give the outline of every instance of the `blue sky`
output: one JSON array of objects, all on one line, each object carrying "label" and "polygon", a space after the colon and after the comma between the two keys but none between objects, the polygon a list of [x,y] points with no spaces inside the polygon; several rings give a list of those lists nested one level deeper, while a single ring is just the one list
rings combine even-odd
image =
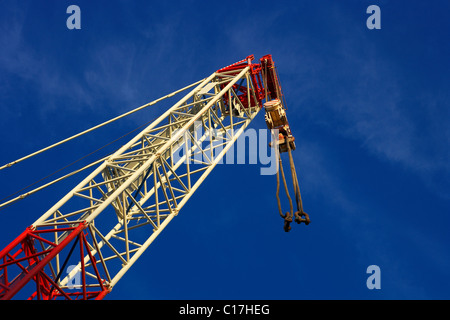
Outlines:
[{"label": "blue sky", "polygon": [[[260,165],[219,165],[175,218],[106,298],[115,299],[450,299],[450,234],[450,174],[449,155],[450,127],[450,44],[449,1],[397,1],[227,1],[21,1],[2,0],[0,4],[0,161],[2,165],[210,75],[213,71],[253,54],[257,58],[271,53],[277,66],[287,103],[288,118],[298,145],[294,155],[305,209],[312,221],[308,226],[294,224],[291,232],[285,233],[277,210],[275,194],[275,176],[260,176]],[[171,105],[161,104],[1,172],[0,199],[154,118]],[[79,175],[0,212],[0,247],[4,247],[84,177]],[[377,4],[381,10],[381,30],[369,30],[366,26],[367,6]],[[81,30],[68,30],[66,9],[71,3],[81,7]],[[381,271],[381,290],[368,290],[366,268],[377,264]],[[255,129],[265,128],[264,117],[261,112],[250,126]]]}]

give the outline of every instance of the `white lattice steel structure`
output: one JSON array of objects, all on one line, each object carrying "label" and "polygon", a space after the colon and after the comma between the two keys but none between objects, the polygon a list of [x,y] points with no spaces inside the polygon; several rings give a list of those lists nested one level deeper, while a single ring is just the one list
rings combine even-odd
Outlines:
[{"label": "white lattice steel structure", "polygon": [[[213,73],[196,86],[156,120],[112,155],[38,219],[27,230],[0,253],[0,298],[10,299],[32,279],[36,284],[36,290],[30,298],[45,299],[65,298],[100,299],[107,294],[183,207],[196,190],[261,109],[263,96],[274,96],[279,89],[275,79],[266,80],[270,73],[264,73],[263,59],[260,64],[252,64],[250,57],[242,61]],[[66,272],[68,265],[75,265],[70,274]]]}]

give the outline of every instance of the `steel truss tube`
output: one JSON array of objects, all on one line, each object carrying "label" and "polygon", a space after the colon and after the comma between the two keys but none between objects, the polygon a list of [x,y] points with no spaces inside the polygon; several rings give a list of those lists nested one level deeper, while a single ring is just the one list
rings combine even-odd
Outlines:
[{"label": "steel truss tube", "polygon": [[[180,210],[194,192],[203,181],[213,168],[221,159],[237,139],[244,130],[246,126],[242,126],[231,138],[221,123],[220,124],[225,130],[226,135],[230,138],[228,145],[220,154],[216,156],[216,160],[209,165],[213,164],[212,168],[202,168],[191,172],[194,173],[201,171],[207,171],[199,179],[194,188],[191,188],[190,181],[190,173],[188,176],[188,187],[189,195],[183,197],[184,199],[178,204],[177,209]],[[111,245],[107,242],[123,227],[123,224],[119,222],[107,235],[101,236],[102,240],[96,244],[96,250],[91,251],[94,255],[106,244]],[[187,154],[183,155],[177,163],[172,168],[168,165],[169,171],[167,174],[169,178],[187,158],[195,150],[200,147],[195,142],[190,150],[186,146]],[[160,183],[155,180],[153,188],[141,199],[140,203],[145,203],[154,193],[156,198],[158,193],[154,190],[160,187]],[[81,264],[80,264],[68,274],[66,278],[61,281],[63,285],[78,272]],[[145,244],[138,250],[144,252],[153,240]],[[206,131],[205,134],[197,141],[202,142],[207,138],[208,134]],[[129,215],[131,216],[137,212],[139,212],[139,206],[138,209],[132,210]],[[160,229],[162,225],[155,226],[153,222],[150,222],[156,229]],[[249,123],[252,119],[243,120],[241,124],[245,122]],[[159,214],[158,205],[155,204],[157,212],[157,217]],[[126,264],[134,263],[135,260],[129,260]],[[168,216],[177,215],[176,211]],[[187,169],[189,173],[189,162],[187,162]],[[85,259],[85,264],[89,260],[87,256]],[[218,121],[222,120],[216,115]],[[156,173],[154,173],[154,179],[156,179]],[[230,132],[233,128],[230,125]],[[165,163],[167,164],[166,160],[162,158]],[[156,219],[159,225],[159,218]],[[167,224],[163,224],[163,229]],[[157,197],[154,201],[158,202]],[[117,278],[114,283],[118,282]],[[187,143],[187,139],[185,139],[185,143]],[[185,132],[190,135],[188,131]],[[122,273],[120,277],[124,274]]]},{"label": "steel truss tube", "polygon": [[[245,76],[249,83],[249,78],[247,74],[249,67],[245,67],[221,90],[211,98],[203,99],[206,104],[201,101],[196,104],[202,104],[201,109],[195,114],[185,114],[190,119],[179,119],[184,123],[180,129],[173,132],[174,126],[168,126],[167,136],[155,136],[153,140],[164,140],[160,147],[157,154],[151,153],[147,154],[148,159],[142,158],[143,154],[130,154],[130,168],[116,166],[122,172],[133,168],[131,172],[104,182],[92,184],[93,179],[100,175],[108,167],[114,166],[116,159],[123,159],[127,150],[139,145],[141,139],[147,139],[146,134],[162,127],[156,127],[163,120],[171,117],[171,113],[175,112],[184,107],[187,100],[203,89],[205,85],[220,75],[215,73],[203,81],[194,89],[134,138],[116,152],[106,161],[81,182],[33,224],[34,229],[56,219],[47,220],[56,212],[70,199],[74,196],[80,196],[80,192],[109,183],[114,179],[118,181],[124,179],[123,183],[100,201],[92,196],[82,197],[91,201],[98,201],[95,205],[91,204],[90,209],[83,217],[87,225],[91,225],[99,214],[119,198],[124,203],[116,202],[123,209],[123,216],[117,225],[104,236],[98,235],[103,239],[98,242],[94,240],[94,245],[90,251],[92,256],[99,252],[100,260],[103,265],[109,281],[109,288],[112,288],[147,248],[184,205],[203,181],[234,143],[259,110],[258,108],[252,108],[244,111],[247,117],[245,121],[240,121],[241,126],[237,132],[233,132],[235,127],[232,121],[229,127],[231,137],[217,115],[210,109],[228,92],[236,97],[236,93],[231,89],[234,84]],[[189,128],[193,127],[196,122],[207,114],[210,131],[213,127],[212,118],[214,118],[214,127],[221,126],[227,136],[226,145],[214,159],[211,156],[210,163],[205,164],[206,169],[196,182],[191,186],[190,174],[197,170],[190,170],[187,164],[188,189],[178,204],[173,193],[169,177],[173,175],[175,179],[179,179],[174,171],[191,155],[191,150],[186,149],[186,153],[176,164],[171,166],[172,162],[166,161],[167,153],[176,145],[181,146],[187,143],[187,138],[183,141],[185,132],[189,133]],[[156,201],[155,206],[157,218],[157,223],[152,223],[154,231],[139,249],[129,249],[127,244],[134,244],[128,238],[128,229],[124,226],[134,214],[141,212],[145,215],[145,208],[143,204],[150,198],[154,193]],[[100,250],[106,244],[110,245],[108,241],[119,232],[124,232],[126,245],[126,253],[120,254],[116,250],[116,255],[124,262],[122,267],[111,280]],[[129,188],[137,189],[138,181],[147,182],[144,178],[146,171],[153,167],[155,186],[148,192],[144,192],[139,202],[132,197],[133,210],[126,212],[126,196],[130,197]],[[171,206],[170,201],[166,201],[170,214],[166,215],[162,223],[159,222],[160,211],[165,210],[159,208],[157,197],[157,188],[166,189],[163,184],[167,184],[168,189],[172,194],[172,200],[175,207]],[[60,282],[63,286],[86,262],[80,262],[76,268]],[[159,173],[155,166],[157,160],[164,169],[157,183],[155,172]],[[210,138],[211,154],[213,150],[211,131],[204,134],[203,139]],[[95,229],[89,228],[93,239],[95,239]],[[199,148],[201,152],[205,152],[202,148],[195,144],[192,148]],[[86,255],[82,260],[88,261],[90,256]],[[68,218],[73,212],[62,216]],[[164,164],[169,170],[165,171]],[[196,139],[191,137],[195,143]],[[251,86],[251,82],[246,85]],[[168,156],[172,158],[172,153]]]},{"label": "steel truss tube", "polygon": [[[201,184],[209,174],[220,161],[226,153],[233,145],[234,143],[244,131],[246,127],[242,126],[235,134],[232,141],[218,154],[206,170],[192,187],[189,193],[184,196],[181,202],[176,206],[179,211],[185,204]],[[112,280],[110,284],[111,288],[117,283],[126,272],[155,239],[159,234],[167,225],[167,224],[178,214],[174,212],[169,215],[160,226],[134,255],[132,259],[128,262],[126,266],[120,270]],[[253,117],[249,118],[248,123],[257,115],[254,112]]]},{"label": "steel truss tube", "polygon": [[[100,166],[92,173],[81,182],[70,192],[57,203],[42,216],[31,225],[36,226],[43,222],[59,208],[64,203],[71,198],[76,191],[86,184],[96,176],[100,174],[104,170],[108,164],[108,161],[106,161]],[[202,86],[214,78],[214,73],[211,76],[204,80],[194,89],[183,98],[176,104],[162,115],[155,121],[147,127],[144,131],[145,132],[149,131],[155,127],[155,126],[169,115],[172,109],[174,109],[183,103],[196,92],[199,91]],[[113,159],[116,156],[120,155],[128,149],[142,137],[142,133],[138,135],[109,157],[109,159]]]},{"label": "steel truss tube", "polygon": [[[99,234],[97,229],[91,231],[92,235],[96,230],[102,240],[95,243],[95,249],[90,252],[93,256],[97,253],[101,253],[101,248],[106,244],[111,247],[111,245],[108,241],[123,227],[123,223],[120,222],[115,225],[108,234],[104,236]],[[154,190],[160,187],[160,182],[155,181],[154,186],[140,202],[144,203],[145,203],[154,193],[156,197],[158,193]],[[69,279],[73,277],[79,270],[81,265],[81,261],[66,277],[65,279],[61,280],[61,284],[65,285]],[[173,170],[175,170],[186,160],[186,155],[185,155],[174,165]],[[153,222],[149,222],[154,226],[154,230],[160,229],[162,225],[168,225],[166,224],[159,224],[159,209],[157,209],[158,221],[157,219],[158,225],[156,226]],[[135,202],[137,205],[137,209],[130,211],[129,215],[130,217],[139,211],[139,202]],[[130,262],[125,261],[117,251],[115,251],[116,256],[121,259],[124,264],[129,264]],[[85,257],[84,260],[86,264],[89,260],[89,257]],[[145,250],[151,242],[146,246],[142,245],[143,250]],[[168,176],[170,177],[171,173],[169,171]],[[157,197],[155,199],[157,204],[158,200]],[[154,172],[154,179],[156,179],[156,176]],[[116,249],[110,247],[113,251]],[[105,271],[107,267],[104,265]],[[165,217],[168,217],[172,214],[170,214]],[[156,209],[158,206],[156,203]],[[95,239],[94,235],[92,239]],[[177,213],[172,213],[175,215]],[[159,230],[158,235],[161,230]]]},{"label": "steel truss tube", "polygon": [[[59,253],[62,249],[76,237],[88,226],[82,222],[58,245],[52,250],[34,267],[28,272],[16,283],[10,288],[2,298],[4,300],[9,300],[23,287],[34,277]],[[31,234],[32,231],[29,228],[27,231],[27,236]]]},{"label": "steel truss tube", "polygon": [[[153,123],[142,133],[137,136],[121,148],[90,175],[86,178],[76,187],[32,225],[37,226],[43,222],[64,203],[74,195],[78,189],[85,185],[92,179],[103,171],[104,168],[110,164],[112,159],[117,155],[121,154],[141,138],[143,134],[148,131],[156,126],[156,124],[167,117],[173,109],[175,109],[207,83],[215,77],[215,73],[214,73],[204,81],[165,113]],[[191,126],[226,92],[248,71],[249,67],[246,67],[216,96],[193,117],[185,126],[187,129]],[[124,183],[111,195],[91,214],[86,218],[86,222],[89,223],[95,219],[98,214],[99,214],[129,186],[129,183]],[[157,157],[157,155],[153,155],[126,181],[135,181],[150,165]],[[174,136],[161,147],[161,153],[168,149],[171,145],[179,139],[183,133],[180,129]]]}]

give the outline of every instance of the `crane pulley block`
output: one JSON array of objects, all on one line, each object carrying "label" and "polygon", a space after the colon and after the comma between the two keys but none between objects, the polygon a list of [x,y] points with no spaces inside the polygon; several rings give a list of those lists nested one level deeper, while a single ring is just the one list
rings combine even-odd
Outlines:
[{"label": "crane pulley block", "polygon": [[[278,135],[276,144],[279,145],[279,149],[280,153],[287,152],[288,150],[286,143],[289,142],[291,150],[295,150],[295,139],[292,135],[284,107],[279,99],[275,99],[264,103],[265,113],[265,119],[267,126],[269,130],[278,130]],[[268,144],[272,147],[272,143]]]}]

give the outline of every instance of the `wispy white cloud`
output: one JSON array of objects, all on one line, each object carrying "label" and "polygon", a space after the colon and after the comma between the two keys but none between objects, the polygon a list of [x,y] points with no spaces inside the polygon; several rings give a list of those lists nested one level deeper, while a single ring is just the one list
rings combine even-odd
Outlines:
[{"label": "wispy white cloud", "polygon": [[[92,36],[92,31],[85,30],[79,31],[87,33],[82,42],[73,44],[81,55],[75,64],[71,59],[73,56],[55,57],[56,51],[45,51],[27,41],[31,33],[27,25],[27,11],[12,4],[7,9],[10,13],[3,15],[7,18],[0,20],[0,69],[4,74],[4,82],[0,84],[0,92],[8,92],[14,89],[9,84],[10,79],[17,79],[17,83],[26,85],[35,90],[28,95],[36,101],[36,109],[39,113],[42,121],[51,119],[60,108],[63,100],[65,112],[92,114],[96,116],[102,112],[115,115],[141,105],[170,91],[158,89],[161,82],[175,91],[169,80],[173,72],[162,73],[157,67],[163,62],[170,67],[170,61],[167,61],[167,56],[176,45],[176,24],[168,24],[160,27],[156,34],[150,30],[140,30],[143,41],[147,38],[148,42],[140,43],[119,37],[105,40]],[[9,106],[10,100],[0,104],[4,115],[3,120],[7,119],[14,108],[15,115],[27,111],[20,105]],[[56,47],[63,45],[55,43]],[[78,47],[84,43],[84,48]],[[106,120],[107,116],[99,120]]]},{"label": "wispy white cloud", "polygon": [[[24,34],[31,30],[24,30],[24,26],[27,16],[27,12],[11,5],[7,8],[12,14],[8,15],[8,19],[2,19],[0,26],[0,46],[2,49],[0,52],[0,68],[5,73],[5,82],[10,78],[15,78],[19,79],[19,83],[30,84],[41,96],[46,101],[46,105],[39,105],[39,109],[43,117],[48,117],[47,113],[52,113],[58,106],[52,104],[52,97],[57,96],[64,96],[69,97],[75,95],[82,101],[89,102],[89,94],[82,85],[62,70],[62,68],[52,61],[52,57],[44,52],[40,52],[30,44],[26,42]],[[7,110],[11,107],[3,103],[1,105],[2,110]],[[2,86],[7,87],[8,83],[4,82]]]},{"label": "wispy white cloud", "polygon": [[296,108],[295,114],[291,116],[292,121],[300,123],[306,119],[321,126],[325,126],[337,135],[361,142],[363,148],[383,161],[399,164],[413,174],[418,175],[431,191],[445,198],[450,199],[450,186],[435,182],[443,175],[450,179],[450,168],[448,142],[450,138],[448,120],[449,112],[444,106],[450,103],[448,94],[428,91],[420,92],[411,92],[411,88],[404,87],[407,77],[395,63],[362,36],[358,39],[350,39],[343,37],[333,45],[332,50],[328,52],[326,44],[319,50],[314,49],[317,45],[308,45],[315,41],[300,37],[294,46],[294,51],[298,48],[303,61],[292,65],[292,69],[283,72],[291,79],[296,79],[288,83],[289,100]]}]

